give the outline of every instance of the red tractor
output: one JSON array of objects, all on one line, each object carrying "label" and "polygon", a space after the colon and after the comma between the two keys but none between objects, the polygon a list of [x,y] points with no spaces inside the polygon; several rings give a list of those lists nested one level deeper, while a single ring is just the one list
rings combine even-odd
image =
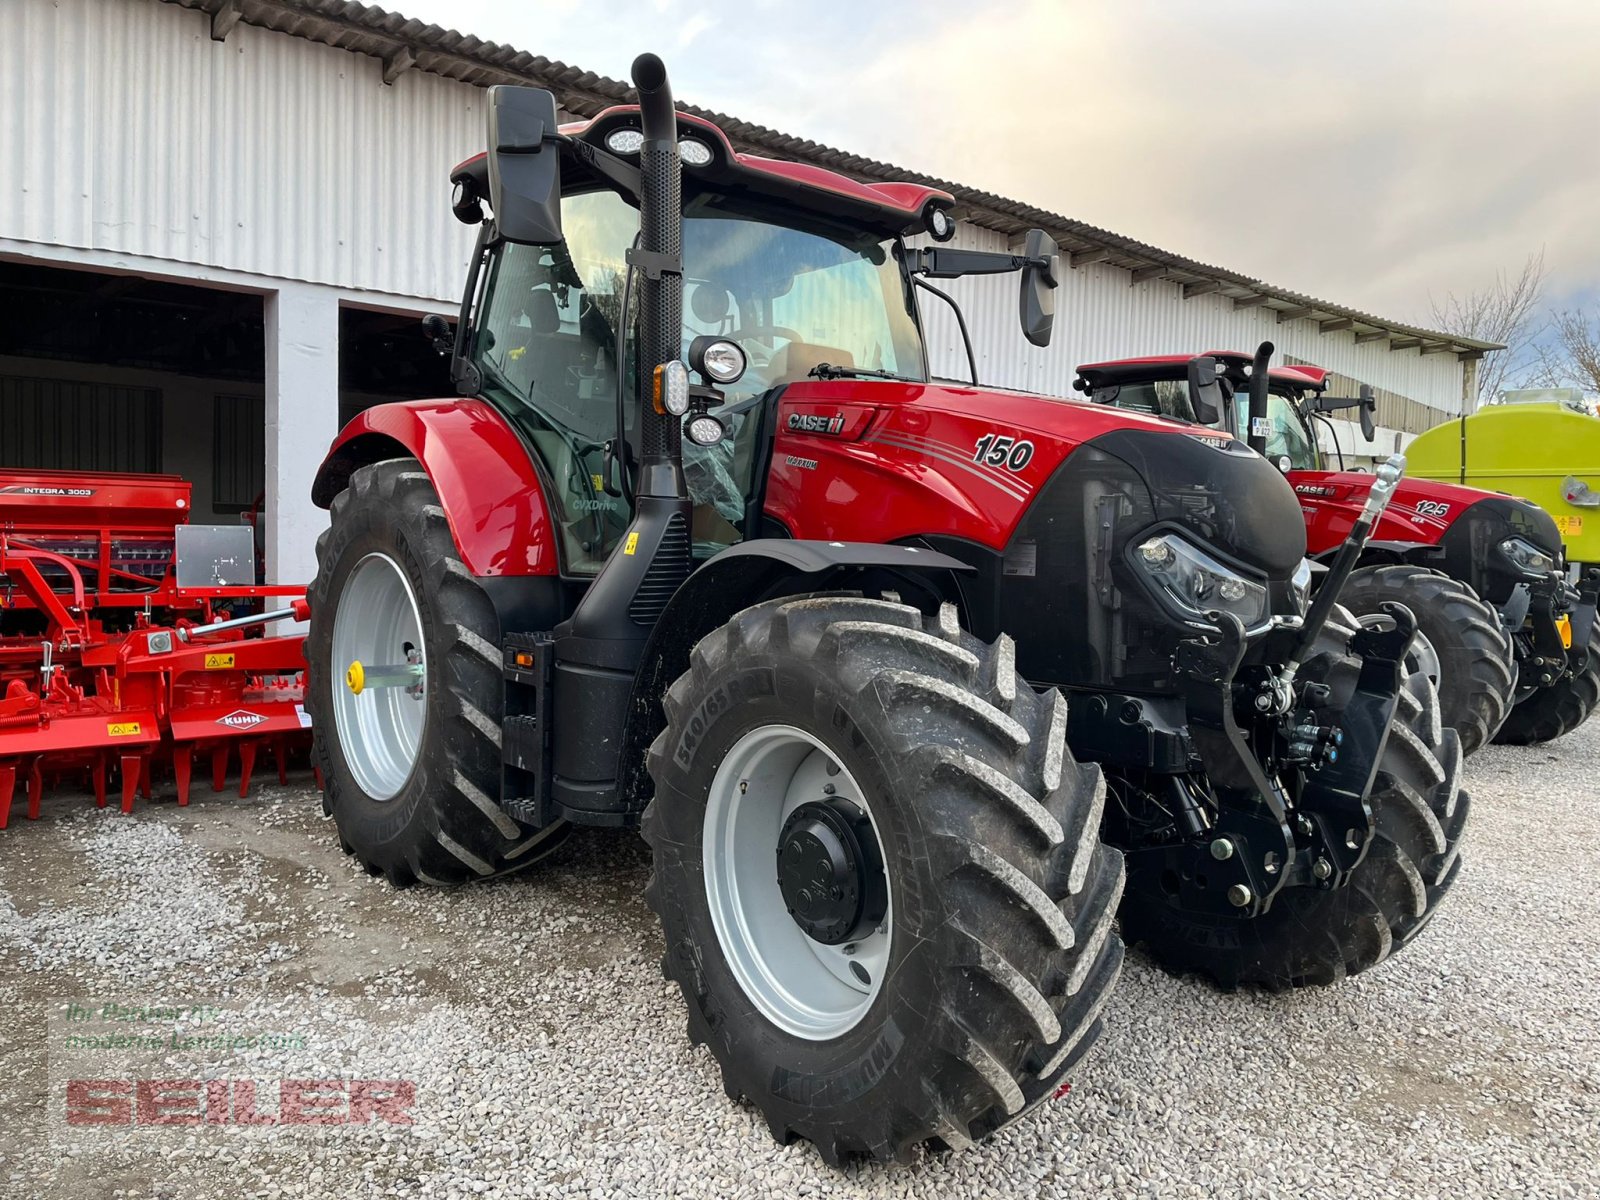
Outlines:
[{"label": "red tractor", "polygon": [[[908,234],[951,235],[951,196],[913,183],[868,185],[816,168],[738,153],[714,124],[675,112],[661,61],[647,54],[633,64],[639,101],[560,128],[550,93],[504,86],[490,91],[488,152],[455,169],[456,215],[481,229],[455,332],[431,321],[462,396],[371,408],[340,433],[314,485],[332,520],[320,544],[306,657],[326,804],[347,851],[395,884],[460,882],[519,868],[549,850],[570,824],[639,828],[655,853],[648,897],[665,930],[665,970],[685,996],[690,1034],[719,1060],[728,1092],[757,1104],[778,1139],[809,1138],[830,1162],[983,1138],[1052,1095],[1093,1038],[1124,953],[1113,922],[1172,969],[1276,988],[1329,983],[1376,964],[1419,932],[1455,876],[1467,812],[1457,737],[1441,729],[1433,686],[1403,666],[1414,622],[1399,606],[1386,629],[1360,630],[1335,604],[1337,578],[1313,601],[1295,495],[1276,469],[1232,440],[1112,409],[930,381],[917,300],[931,277],[1016,272],[1024,333],[1043,345],[1053,318],[1055,247],[1035,230],[1017,254],[907,248]],[[1329,575],[1348,572],[1388,493],[1390,473]]]},{"label": "red tractor", "polygon": [[[1415,652],[1438,685],[1444,717],[1469,754],[1491,739],[1521,744],[1550,740],[1583,723],[1600,691],[1600,650],[1590,651],[1600,576],[1585,577],[1578,589],[1568,583],[1562,539],[1552,518],[1536,504],[1508,495],[1444,483],[1404,479],[1341,599],[1362,619],[1372,619],[1387,600],[1405,603],[1418,619]],[[1259,372],[1251,354],[1210,351],[1202,356],[1169,355],[1081,365],[1075,386],[1096,402],[1234,430],[1284,471],[1302,505],[1312,561],[1326,561],[1341,547],[1374,481],[1371,474],[1343,470],[1331,471],[1319,443],[1318,429],[1332,412],[1356,407],[1367,441],[1373,439],[1374,394],[1364,385],[1358,398],[1326,396],[1329,372],[1310,365],[1278,366]],[[1250,389],[1259,380],[1265,393],[1258,398]]]}]

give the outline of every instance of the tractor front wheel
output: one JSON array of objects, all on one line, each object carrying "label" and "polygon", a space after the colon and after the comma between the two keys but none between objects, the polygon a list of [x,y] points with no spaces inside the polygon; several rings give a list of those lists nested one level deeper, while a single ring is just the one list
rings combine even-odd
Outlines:
[{"label": "tractor front wheel", "polygon": [[744,611],[701,641],[665,700],[668,725],[648,754],[656,791],[642,829],[655,854],[647,899],[662,920],[667,947],[664,967],[687,1001],[689,1034],[717,1057],[727,1093],[755,1103],[780,1141],[808,1138],[831,1164],[850,1157],[903,1158],[924,1141],[963,1145],[996,1130],[1051,1094],[1100,1030],[1099,1014],[1119,972],[1123,948],[1112,929],[1123,873],[1121,857],[1098,840],[1104,788],[1097,768],[1077,765],[1066,748],[1066,701],[1057,691],[1039,695],[1015,673],[1009,640],[986,646],[960,630],[949,604],[934,618],[892,600],[817,596],[768,602]]},{"label": "tractor front wheel", "polygon": [[1354,572],[1339,599],[1361,620],[1381,619],[1381,605],[1392,600],[1406,605],[1418,621],[1414,650],[1418,666],[1437,686],[1444,724],[1457,732],[1463,754],[1470,755],[1494,737],[1512,707],[1517,676],[1511,641],[1502,628],[1498,615],[1467,584],[1438,572],[1406,563],[1367,567]]},{"label": "tractor front wheel", "polygon": [[394,885],[459,883],[527,866],[555,848],[568,832],[564,823],[537,830],[520,825],[499,808],[503,692],[498,618],[490,599],[460,560],[437,493],[419,463],[405,458],[360,467],[331,505],[331,526],[317,542],[318,573],[307,592],[312,611],[306,643],[308,705],[314,716],[314,754],[324,778],[323,809],[337,824],[341,843],[371,874],[383,874]]}]

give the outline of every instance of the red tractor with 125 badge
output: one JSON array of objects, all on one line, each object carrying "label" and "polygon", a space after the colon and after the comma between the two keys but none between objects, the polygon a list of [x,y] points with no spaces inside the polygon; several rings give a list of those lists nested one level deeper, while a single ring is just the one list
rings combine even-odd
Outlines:
[{"label": "red tractor with 125 badge", "polygon": [[728,1092],[755,1102],[778,1138],[807,1137],[830,1161],[982,1138],[1051,1095],[1094,1036],[1123,954],[1113,921],[1168,965],[1234,984],[1320,985],[1376,964],[1420,931],[1455,876],[1468,807],[1455,734],[1440,729],[1432,684],[1404,665],[1414,621],[1398,606],[1387,629],[1360,629],[1334,600],[1396,478],[1384,477],[1315,601],[1294,494],[1277,470],[1233,440],[1106,408],[929,381],[918,303],[930,277],[1016,272],[1024,333],[1043,345],[1052,321],[1056,248],[1036,230],[1016,254],[907,248],[908,234],[951,235],[951,196],[913,183],[866,185],[828,171],[739,153],[713,123],[675,112],[661,62],[646,54],[633,67],[640,101],[561,128],[549,92],[503,86],[490,91],[489,152],[456,168],[456,214],[481,230],[456,330],[433,321],[462,398],[374,407],[341,432],[315,482],[332,524],[320,543],[306,658],[327,807],[349,852],[395,884],[459,882],[519,868],[551,849],[571,823],[641,829],[655,854],[650,889],[691,1032],[719,1060]]},{"label": "red tractor with 125 badge", "polygon": [[[1434,481],[1406,479],[1400,485],[1342,598],[1363,619],[1373,619],[1386,601],[1406,603],[1418,619],[1416,652],[1438,684],[1445,720],[1458,731],[1467,754],[1492,739],[1516,743],[1545,742],[1582,724],[1600,693],[1600,650],[1590,650],[1600,572],[1573,586],[1567,582],[1562,541],[1553,519],[1541,507],[1517,497]],[[1255,369],[1264,362],[1242,352],[1210,352],[1201,356],[1167,355],[1081,365],[1076,386],[1095,402],[1233,430],[1284,471],[1303,509],[1312,560],[1328,560],[1343,543],[1373,484],[1372,474],[1342,470],[1329,470],[1317,434],[1328,413],[1356,407],[1366,439],[1372,441],[1374,396],[1364,385],[1358,398],[1325,396],[1329,372],[1306,364]]]}]

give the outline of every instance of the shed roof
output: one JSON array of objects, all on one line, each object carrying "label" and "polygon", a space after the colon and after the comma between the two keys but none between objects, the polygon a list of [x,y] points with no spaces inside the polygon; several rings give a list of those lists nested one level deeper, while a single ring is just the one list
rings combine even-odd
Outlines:
[{"label": "shed roof", "polygon": [[[1013,236],[1036,226],[1052,234],[1072,268],[1100,262],[1129,271],[1131,284],[1159,278],[1181,286],[1183,298],[1219,293],[1236,308],[1263,307],[1276,312],[1278,323],[1300,319],[1316,321],[1324,334],[1348,329],[1358,343],[1386,341],[1392,351],[1416,349],[1422,354],[1454,353],[1461,359],[1479,358],[1500,344],[1413,326],[1285,289],[1225,268],[1205,264],[1071,218],[969,186],[915,172],[680,101],[680,109],[716,122],[737,148],[813,164],[873,183],[900,181],[922,184],[949,192],[957,201],[956,215],[982,227]],[[566,111],[586,118],[613,104],[632,101],[630,85],[554,60],[350,0],[163,0],[210,15],[212,37],[220,41],[241,22],[380,59],[386,84],[407,70],[416,69],[479,86],[518,84],[547,87]]]}]

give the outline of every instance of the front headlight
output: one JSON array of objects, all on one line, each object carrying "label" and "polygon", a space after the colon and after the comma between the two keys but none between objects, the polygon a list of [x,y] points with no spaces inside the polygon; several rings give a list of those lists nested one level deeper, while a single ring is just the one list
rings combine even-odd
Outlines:
[{"label": "front headlight", "polygon": [[1210,610],[1225,611],[1237,616],[1247,629],[1260,624],[1267,616],[1268,596],[1266,587],[1261,583],[1245,578],[1175,534],[1162,534],[1146,540],[1135,548],[1132,556],[1135,563],[1147,573],[1159,595],[1182,617],[1203,616]]},{"label": "front headlight", "polygon": [[1308,612],[1313,574],[1310,560],[1303,558],[1290,580],[1293,600],[1300,616],[1304,616]]},{"label": "front headlight", "polygon": [[1551,556],[1521,537],[1511,537],[1500,543],[1499,549],[1515,568],[1529,575],[1543,576],[1554,570],[1555,564]]}]

